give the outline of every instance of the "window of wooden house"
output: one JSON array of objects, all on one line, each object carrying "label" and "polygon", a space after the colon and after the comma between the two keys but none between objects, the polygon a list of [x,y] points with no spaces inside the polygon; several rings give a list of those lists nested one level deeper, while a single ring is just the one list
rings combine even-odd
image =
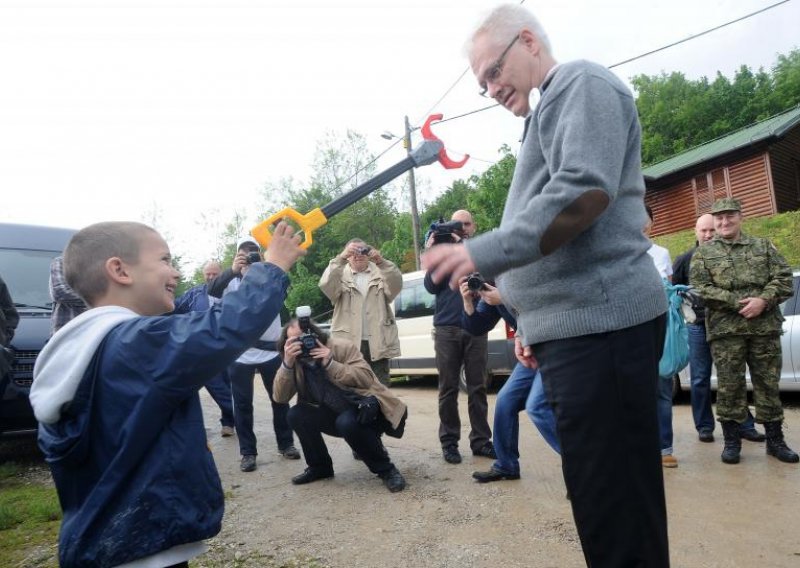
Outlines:
[{"label": "window of wooden house", "polygon": [[714,202],[718,199],[731,196],[727,176],[726,168],[720,168],[694,177],[692,181],[696,213],[696,217],[709,212]]}]

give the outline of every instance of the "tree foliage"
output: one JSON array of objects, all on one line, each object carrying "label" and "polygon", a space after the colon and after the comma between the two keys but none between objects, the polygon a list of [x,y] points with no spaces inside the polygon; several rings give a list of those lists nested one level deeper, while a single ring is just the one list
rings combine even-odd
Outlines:
[{"label": "tree foliage", "polygon": [[664,73],[655,76],[639,75],[631,78],[637,96],[636,102],[642,127],[642,159],[644,164],[651,164],[713,139],[723,136],[800,104],[800,50],[793,50],[787,55],[779,55],[771,73],[760,69],[756,72],[743,65],[736,72],[732,80],[718,72],[713,82],[704,77],[697,80],[689,80],[680,72]]}]

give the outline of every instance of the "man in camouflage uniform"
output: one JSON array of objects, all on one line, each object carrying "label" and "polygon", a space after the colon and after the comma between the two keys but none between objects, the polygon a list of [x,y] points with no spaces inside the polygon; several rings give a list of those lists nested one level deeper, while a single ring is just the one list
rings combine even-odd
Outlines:
[{"label": "man in camouflage uniform", "polygon": [[756,407],[756,421],[765,424],[767,443],[766,452],[783,462],[798,463],[800,457],[785,444],[782,431],[783,412],[778,386],[782,361],[780,338],[783,318],[778,305],[792,295],[792,273],[786,261],[768,239],[749,236],[741,232],[741,203],[733,198],[719,199],[712,207],[716,236],[709,242],[700,246],[691,260],[690,279],[705,302],[707,337],[717,369],[718,387],[717,414],[723,429],[725,445],[721,458],[724,463],[739,463],[741,447],[739,430],[747,415],[747,398],[745,376],[745,365],[749,366]]}]

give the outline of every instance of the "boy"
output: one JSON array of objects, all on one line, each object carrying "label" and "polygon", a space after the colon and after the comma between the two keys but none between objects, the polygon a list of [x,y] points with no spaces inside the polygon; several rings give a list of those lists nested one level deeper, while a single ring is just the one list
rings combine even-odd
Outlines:
[{"label": "boy", "polygon": [[204,540],[218,533],[225,503],[219,477],[207,444],[198,390],[256,341],[281,308],[289,282],[286,272],[304,252],[291,228],[282,223],[276,228],[266,263],[255,265],[237,293],[228,295],[224,304],[204,312],[158,317],[173,310],[178,277],[167,245],[156,231],[140,223],[116,222],[92,225],[75,234],[66,248],[64,262],[67,282],[93,308],[71,321],[53,336],[37,360],[30,397],[39,425],[39,443],[52,472],[64,513],[59,540],[60,566],[106,566],[144,567],[187,566],[188,560],[205,551]]}]

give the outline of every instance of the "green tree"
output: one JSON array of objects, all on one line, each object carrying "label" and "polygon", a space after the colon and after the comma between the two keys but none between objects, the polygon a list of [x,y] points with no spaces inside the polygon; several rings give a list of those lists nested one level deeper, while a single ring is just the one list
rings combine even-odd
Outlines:
[{"label": "green tree", "polygon": [[779,55],[771,73],[761,69],[756,72],[743,65],[736,71],[732,80],[718,72],[712,83],[705,76],[697,80],[689,80],[680,72],[664,73],[656,76],[638,75],[631,79],[637,96],[636,102],[642,127],[642,158],[644,164],[651,164],[779,113],[800,104],[800,50],[794,50],[787,55]]}]

